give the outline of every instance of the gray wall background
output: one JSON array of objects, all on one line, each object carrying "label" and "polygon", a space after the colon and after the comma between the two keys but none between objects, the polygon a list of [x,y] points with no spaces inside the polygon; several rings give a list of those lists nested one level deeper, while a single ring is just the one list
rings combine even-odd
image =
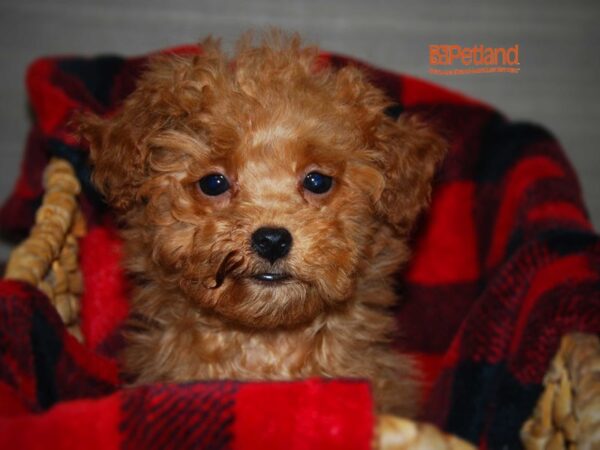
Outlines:
[{"label": "gray wall background", "polygon": [[[589,208],[596,226],[600,225],[600,86],[600,4],[597,0],[545,1],[508,0],[503,2],[430,0],[426,1],[364,0],[258,0],[254,1],[182,0],[58,0],[54,1],[0,0],[0,202],[7,196],[15,180],[28,126],[24,75],[27,65],[35,58],[42,55],[115,53],[133,55],[177,44],[194,42],[208,34],[219,35],[228,46],[245,30],[273,25],[302,33],[307,41],[317,43],[325,49],[358,57],[378,66],[424,78],[479,98],[496,106],[512,118],[535,121],[551,129],[562,143],[580,175]],[[428,45],[434,43],[497,46],[520,45],[521,74],[495,74],[443,77],[428,74]],[[6,258],[8,246],[1,245],[0,259]]]}]

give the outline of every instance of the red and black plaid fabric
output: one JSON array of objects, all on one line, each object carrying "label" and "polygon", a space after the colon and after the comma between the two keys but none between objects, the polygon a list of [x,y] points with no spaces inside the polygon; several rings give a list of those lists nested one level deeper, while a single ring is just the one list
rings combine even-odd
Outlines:
[{"label": "red and black plaid fabric", "polygon": [[[563,334],[573,331],[600,333],[600,245],[590,223],[576,176],[554,136],[536,125],[511,122],[485,104],[413,78],[371,68],[347,58],[324,53],[323,60],[335,66],[357,64],[368,70],[373,81],[398,102],[388,113],[419,112],[449,139],[450,152],[438,174],[431,209],[422,219],[413,236],[414,258],[397,279],[401,301],[396,311],[402,335],[397,348],[414,355],[424,372],[423,395],[426,400],[423,418],[490,450],[520,447],[517,433],[541,392],[541,380]],[[373,430],[372,400],[366,382],[349,380],[312,380],[284,383],[206,382],[121,389],[114,354],[119,345],[118,327],[127,313],[127,284],[119,267],[121,245],[102,202],[90,183],[86,152],[73,138],[67,122],[75,109],[109,115],[132,90],[146,58],[50,58],[38,60],[30,68],[27,79],[30,100],[36,119],[29,137],[21,174],[14,192],[0,211],[0,223],[4,232],[22,236],[30,227],[42,194],[41,173],[51,155],[66,158],[73,164],[84,187],[81,201],[90,229],[81,242],[81,261],[86,289],[82,301],[82,327],[86,340],[85,347],[69,337],[46,298],[36,290],[16,282],[0,282],[0,448],[244,448],[370,448]],[[197,53],[195,46],[169,50],[176,53]]]}]

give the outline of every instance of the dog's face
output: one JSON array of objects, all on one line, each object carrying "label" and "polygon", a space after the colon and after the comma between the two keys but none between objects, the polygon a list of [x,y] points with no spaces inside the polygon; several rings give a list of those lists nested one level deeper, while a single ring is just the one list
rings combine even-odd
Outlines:
[{"label": "dog's face", "polygon": [[194,305],[250,329],[302,325],[329,308],[338,308],[352,298],[361,274],[379,255],[382,236],[401,240],[427,201],[434,168],[443,153],[440,139],[414,119],[391,120],[383,113],[389,102],[380,91],[371,86],[357,69],[347,68],[337,72],[320,66],[313,50],[300,49],[295,41],[282,41],[255,48],[243,46],[231,64],[215,46],[207,43],[202,57],[156,59],[117,115],[109,120],[86,117],[81,130],[90,143],[95,182],[111,204],[123,213],[129,228],[130,266],[167,292],[179,292]]}]

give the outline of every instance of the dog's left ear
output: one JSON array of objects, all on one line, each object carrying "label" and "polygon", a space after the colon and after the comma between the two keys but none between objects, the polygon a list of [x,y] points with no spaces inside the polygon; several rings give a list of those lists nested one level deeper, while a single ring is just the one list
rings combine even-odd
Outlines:
[{"label": "dog's left ear", "polygon": [[379,156],[379,164],[384,174],[385,186],[376,206],[379,213],[399,232],[403,234],[408,233],[419,215],[429,205],[432,189],[432,183],[436,170],[446,153],[446,141],[418,116],[403,114],[395,121],[386,117],[382,118],[375,136],[374,144]]},{"label": "dog's left ear", "polygon": [[398,232],[402,234],[408,233],[419,215],[429,204],[432,188],[432,181],[437,168],[446,153],[446,141],[428,124],[416,115],[403,113],[397,119],[386,114],[392,105],[383,92],[367,82],[365,74],[357,68],[347,67],[340,70],[337,77],[337,94],[350,106],[355,109],[362,124],[366,142],[369,149],[369,158],[377,167],[384,179],[383,188],[375,203],[376,212]]}]

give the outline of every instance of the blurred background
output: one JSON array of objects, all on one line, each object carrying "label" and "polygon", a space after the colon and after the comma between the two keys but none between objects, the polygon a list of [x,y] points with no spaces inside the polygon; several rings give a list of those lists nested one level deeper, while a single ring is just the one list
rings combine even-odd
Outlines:
[{"label": "blurred background", "polygon": [[[600,53],[600,4],[599,0],[549,1],[508,0],[501,2],[473,0],[438,0],[416,1],[381,0],[237,0],[233,1],[215,0],[59,0],[49,1],[0,0],[0,194],[0,202],[7,196],[16,178],[29,123],[24,77],[28,64],[38,56],[64,54],[91,55],[102,53],[134,55],[169,46],[197,41],[208,34],[222,37],[225,45],[232,45],[243,31],[272,25],[302,33],[306,41],[319,44],[323,49],[353,56],[381,67],[427,79],[483,100],[497,107],[512,119],[537,122],[549,128],[560,140],[580,175],[589,209],[596,228],[600,225]],[[457,44],[470,47],[477,44],[493,47],[510,47],[519,43],[520,74],[479,74],[459,76],[438,76],[429,74],[428,48],[429,44]],[[0,260],[7,258],[8,246],[0,243]]]}]

